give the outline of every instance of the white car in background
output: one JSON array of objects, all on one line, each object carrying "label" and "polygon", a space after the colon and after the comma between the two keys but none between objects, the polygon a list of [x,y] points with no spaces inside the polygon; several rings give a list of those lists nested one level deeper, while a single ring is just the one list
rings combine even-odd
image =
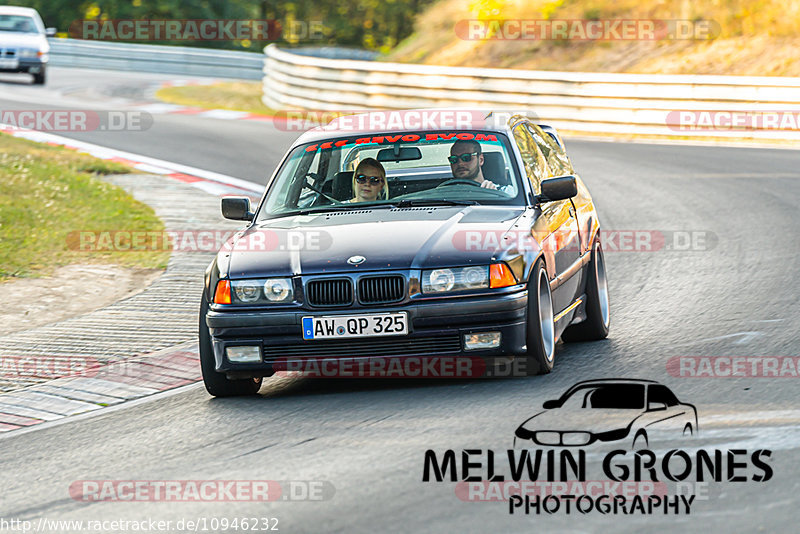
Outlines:
[{"label": "white car in background", "polygon": [[25,72],[33,75],[33,84],[42,85],[46,82],[46,70],[50,48],[47,37],[55,35],[55,28],[45,28],[41,18],[36,10],[31,8],[7,6],[0,6],[0,72],[20,73]]}]

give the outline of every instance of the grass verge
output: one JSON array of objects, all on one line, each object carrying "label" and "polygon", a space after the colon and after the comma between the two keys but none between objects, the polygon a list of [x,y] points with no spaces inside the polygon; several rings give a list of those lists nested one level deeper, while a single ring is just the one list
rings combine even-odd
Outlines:
[{"label": "grass verge", "polygon": [[61,148],[36,143],[0,133],[0,282],[16,277],[36,276],[46,274],[56,267],[72,263],[112,263],[128,267],[165,268],[169,257],[169,252],[128,251],[90,252],[76,250],[68,244],[68,234],[78,231],[123,230],[164,231],[163,224],[150,207],[135,200],[122,189],[97,179],[96,175],[132,172],[129,167]]},{"label": "grass verge", "polygon": [[179,105],[209,109],[222,109],[240,111],[266,115],[273,115],[275,111],[265,106],[261,100],[263,88],[261,82],[221,82],[216,84],[206,85],[192,85],[160,88],[156,93],[156,97],[165,102]]}]

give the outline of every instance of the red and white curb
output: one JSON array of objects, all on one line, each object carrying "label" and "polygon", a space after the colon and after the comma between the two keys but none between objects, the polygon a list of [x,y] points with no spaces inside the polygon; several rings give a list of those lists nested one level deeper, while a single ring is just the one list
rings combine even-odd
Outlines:
[{"label": "red and white curb", "polygon": [[166,114],[189,115],[204,118],[209,118],[223,120],[241,120],[265,122],[272,122],[281,121],[285,122],[285,118],[275,116],[251,113],[250,112],[220,109],[209,109],[183,106],[175,104],[161,103],[154,103],[134,107],[137,111],[141,111],[153,114]]},{"label": "red and white curb", "polygon": [[[196,344],[190,343],[150,354],[84,370],[79,375],[57,378],[38,385],[0,395],[0,434],[62,419],[69,416],[87,413],[201,381],[198,350]],[[76,150],[101,159],[123,163],[143,172],[157,174],[180,181],[216,196],[245,195],[258,202],[264,187],[237,178],[187,166],[37,131],[14,128],[0,124],[0,131],[16,137]]]},{"label": "red and white curb", "polygon": [[[166,114],[189,115],[204,118],[209,118],[221,120],[237,120],[267,122],[273,123],[287,121],[284,117],[240,111],[223,109],[211,109],[160,102],[154,102],[135,106],[136,110],[154,114]],[[212,85],[222,80],[196,81],[183,81],[179,80],[159,84],[154,87],[151,92],[155,100],[155,94],[160,88]]]},{"label": "red and white curb", "polygon": [[245,195],[255,201],[259,200],[264,187],[241,179],[209,171],[146,156],[75,140],[49,133],[12,127],[0,123],[0,132],[34,141],[75,150],[102,159],[126,164],[142,172],[160,175],[183,182],[216,196]]},{"label": "red and white curb", "polygon": [[57,378],[38,385],[0,395],[0,432],[7,432],[90,412],[198,382],[201,378],[198,350],[195,343],[181,345],[143,356],[86,369],[75,375]]}]

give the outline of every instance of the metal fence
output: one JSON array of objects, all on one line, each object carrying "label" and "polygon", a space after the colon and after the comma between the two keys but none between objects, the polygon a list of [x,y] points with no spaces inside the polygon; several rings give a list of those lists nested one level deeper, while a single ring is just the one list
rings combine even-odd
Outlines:
[{"label": "metal fence", "polygon": [[[585,132],[782,139],[800,139],[799,125],[785,124],[758,128],[756,115],[780,113],[783,118],[800,117],[800,78],[690,75],[656,75],[535,71],[433,66],[322,58],[292,53],[270,44],[265,50],[263,103],[274,109],[352,110],[436,107],[460,107],[532,112],[541,120],[559,128]],[[702,122],[708,111],[708,120],[749,118],[752,128],[726,128],[722,123],[715,128],[695,130],[681,129],[681,113],[693,114],[693,122]]]},{"label": "metal fence", "polygon": [[67,39],[51,39],[50,65],[65,67],[77,67],[184,75],[225,78],[259,80],[263,75],[264,58],[262,53],[172,46],[148,45]]}]

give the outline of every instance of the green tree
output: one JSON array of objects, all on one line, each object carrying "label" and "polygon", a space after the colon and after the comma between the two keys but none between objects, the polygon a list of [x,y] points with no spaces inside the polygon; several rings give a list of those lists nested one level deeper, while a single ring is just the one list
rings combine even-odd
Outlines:
[{"label": "green tree", "polygon": [[[68,32],[70,27],[84,19],[271,19],[279,21],[284,31],[277,43],[285,45],[330,45],[349,46],[386,51],[413,32],[413,20],[422,7],[417,0],[356,0],[350,3],[337,0],[293,0],[288,2],[276,0],[12,0],[11,4],[33,7],[39,11],[47,26],[55,26],[59,32]],[[266,43],[183,41],[169,44],[232,48],[258,50]],[[320,33],[309,33],[320,28]]]}]

